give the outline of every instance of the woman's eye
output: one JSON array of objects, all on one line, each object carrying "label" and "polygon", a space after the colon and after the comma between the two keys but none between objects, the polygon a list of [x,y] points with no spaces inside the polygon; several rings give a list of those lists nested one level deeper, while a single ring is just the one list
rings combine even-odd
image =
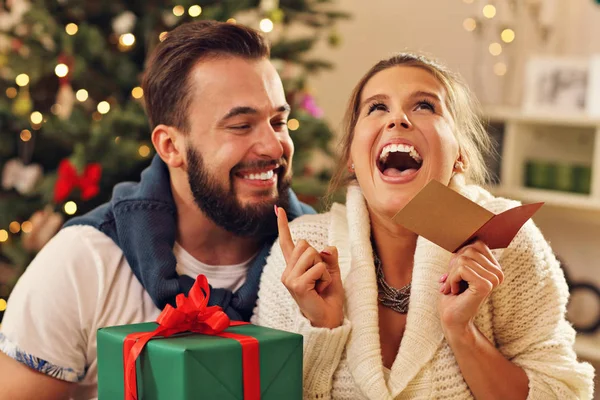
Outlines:
[{"label": "woman's eye", "polygon": [[417,103],[416,110],[424,109],[427,110],[434,112],[435,112],[435,105],[432,103],[428,101],[422,100],[424,101],[420,101]]},{"label": "woman's eye", "polygon": [[369,106],[368,113],[367,115],[371,114],[374,111],[386,111],[388,110],[386,105],[382,103],[374,103]]}]

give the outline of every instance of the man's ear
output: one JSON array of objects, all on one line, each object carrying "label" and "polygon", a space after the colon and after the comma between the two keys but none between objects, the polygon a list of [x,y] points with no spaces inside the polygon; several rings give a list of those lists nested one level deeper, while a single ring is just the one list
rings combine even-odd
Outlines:
[{"label": "man's ear", "polygon": [[151,137],[152,141],[157,153],[164,162],[169,166],[173,168],[180,168],[185,162],[185,139],[184,134],[174,127],[161,124],[154,128]]}]

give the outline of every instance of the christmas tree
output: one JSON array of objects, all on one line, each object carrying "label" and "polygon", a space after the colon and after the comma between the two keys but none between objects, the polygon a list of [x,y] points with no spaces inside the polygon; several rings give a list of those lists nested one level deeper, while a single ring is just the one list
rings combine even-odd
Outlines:
[{"label": "christmas tree", "polygon": [[272,60],[281,75],[292,110],[289,127],[296,149],[293,163],[298,194],[305,199],[313,199],[324,192],[329,171],[315,171],[309,166],[312,152],[318,148],[326,154],[332,134],[306,83],[310,75],[333,66],[328,62],[310,57],[309,52],[318,41],[324,40],[334,47],[339,40],[334,23],[348,15],[334,9],[329,0],[179,0],[173,3],[157,1],[7,0],[0,8],[0,167],[2,182],[0,190],[0,320],[12,287],[36,253],[57,231],[66,219],[86,212],[109,199],[114,184],[127,180],[137,180],[153,155],[149,128],[143,109],[143,93],[140,84],[144,63],[149,53],[169,31],[180,24],[199,18],[239,23],[262,30],[272,43]]}]

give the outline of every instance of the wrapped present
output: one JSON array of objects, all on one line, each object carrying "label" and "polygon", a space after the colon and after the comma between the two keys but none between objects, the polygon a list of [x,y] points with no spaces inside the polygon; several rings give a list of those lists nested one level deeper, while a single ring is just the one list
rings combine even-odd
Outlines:
[{"label": "wrapped present", "polygon": [[98,399],[186,400],[193,399],[243,400],[302,399],[302,335],[256,326],[241,322],[231,322],[218,306],[207,307],[209,288],[205,276],[199,276],[188,296],[178,295],[176,308],[167,305],[155,323],[147,323],[110,327],[99,329],[97,334],[98,370]]}]

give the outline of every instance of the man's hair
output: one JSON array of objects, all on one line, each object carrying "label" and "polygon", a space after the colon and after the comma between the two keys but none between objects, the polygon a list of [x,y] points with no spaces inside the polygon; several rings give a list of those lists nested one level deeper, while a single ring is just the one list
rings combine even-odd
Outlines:
[{"label": "man's hair", "polygon": [[169,32],[164,40],[154,50],[148,61],[142,85],[144,93],[146,109],[151,129],[161,124],[175,127],[184,132],[189,132],[189,127],[187,115],[192,97],[192,89],[189,81],[190,71],[198,62],[225,56],[232,56],[252,60],[270,57],[270,48],[264,37],[258,32],[250,28],[236,24],[213,21],[197,21],[184,24]]}]

